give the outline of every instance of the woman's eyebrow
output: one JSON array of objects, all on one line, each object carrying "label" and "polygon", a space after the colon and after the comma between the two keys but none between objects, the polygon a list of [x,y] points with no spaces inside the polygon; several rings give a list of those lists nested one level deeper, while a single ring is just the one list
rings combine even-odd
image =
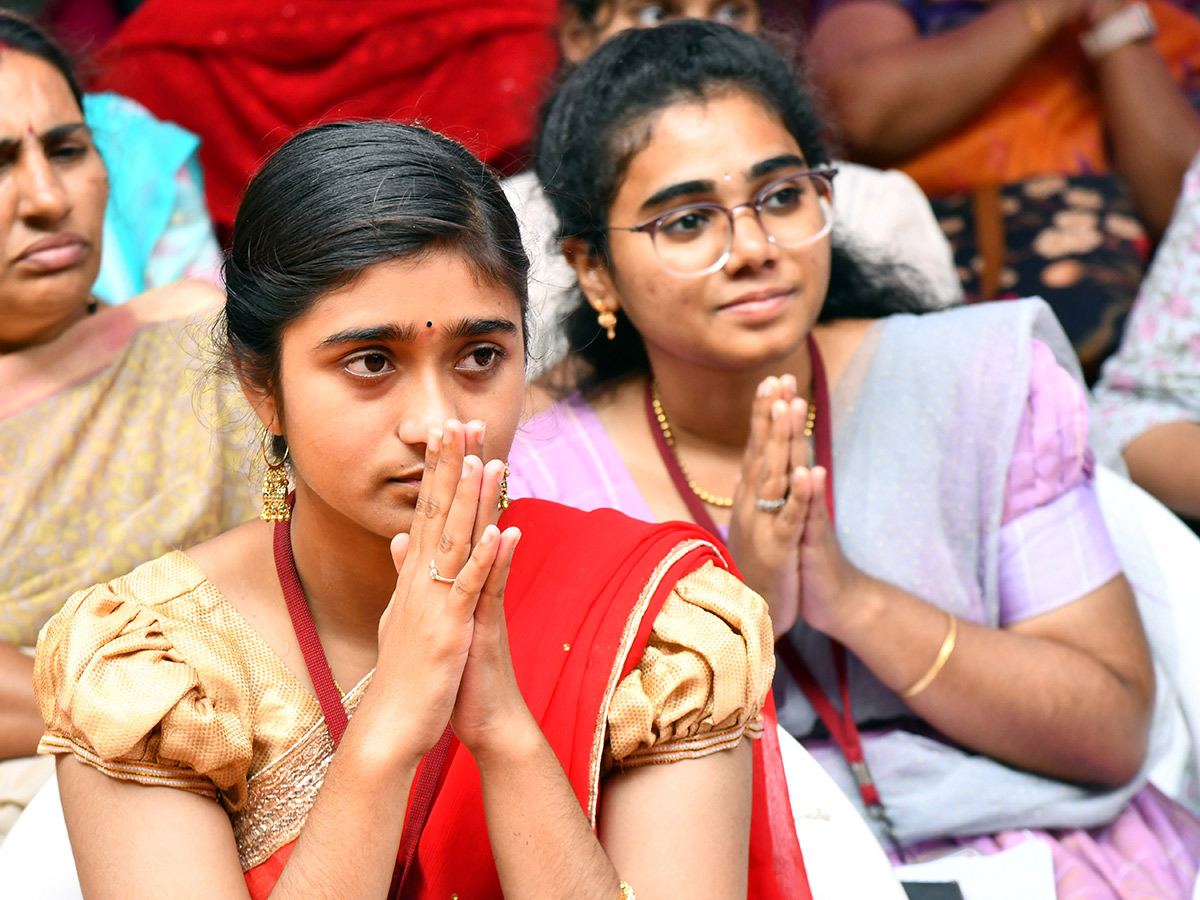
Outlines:
[{"label": "woman's eyebrow", "polygon": [[508,319],[484,319],[462,318],[448,324],[446,331],[447,335],[453,338],[477,337],[495,333],[518,334],[519,329],[516,323]]},{"label": "woman's eyebrow", "polygon": [[779,155],[759,162],[753,165],[748,172],[748,180],[753,181],[782,169],[798,167],[807,168],[807,162],[800,155],[788,153]]},{"label": "woman's eyebrow", "polygon": [[[52,143],[72,135],[78,132],[90,133],[90,130],[84,122],[76,122],[57,125],[38,135],[38,140],[43,144]],[[20,143],[20,137],[0,137],[0,152],[10,153],[15,152]]]},{"label": "woman's eyebrow", "polygon": [[388,323],[379,325],[360,328],[353,328],[340,331],[324,339],[319,346],[323,347],[346,343],[371,342],[410,342],[416,339],[419,329],[414,325],[402,325],[395,323]]},{"label": "woman's eyebrow", "polygon": [[708,180],[694,180],[671,185],[659,190],[641,204],[639,208],[639,213],[643,213],[666,202],[680,197],[713,192],[715,188],[715,182]]}]

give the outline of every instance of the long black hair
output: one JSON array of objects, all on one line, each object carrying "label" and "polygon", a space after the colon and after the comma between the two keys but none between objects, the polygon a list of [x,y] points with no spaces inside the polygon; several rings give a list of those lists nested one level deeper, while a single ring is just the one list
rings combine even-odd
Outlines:
[{"label": "long black hair", "polygon": [[41,59],[53,66],[63,77],[81,111],[83,106],[83,95],[74,66],[64,51],[44,32],[38,27],[24,18],[10,12],[0,10],[0,54],[9,49],[18,51]]},{"label": "long black hair", "polygon": [[[777,115],[813,168],[830,161],[820,136],[821,122],[793,67],[765,41],[725,25],[703,20],[684,20],[649,29],[624,31],[607,42],[565,77],[543,111],[542,129],[536,153],[536,171],[557,214],[560,239],[584,239],[590,253],[611,263],[608,253],[608,213],[631,159],[647,144],[654,115],[666,107],[736,92],[748,93]],[[884,265],[867,263],[840,235],[832,242],[830,283],[819,320],[880,317],[897,312],[919,312],[924,308],[918,291]],[[619,309],[615,340],[600,339],[595,313],[581,292],[565,323],[569,344],[591,369],[582,382],[585,389],[596,388],[649,368],[644,345],[634,326]]]},{"label": "long black hair", "polygon": [[[216,331],[217,345],[227,347],[234,369],[258,389],[273,393],[278,385],[281,336],[288,325],[305,314],[322,296],[352,282],[361,272],[378,263],[444,249],[459,251],[482,279],[511,290],[519,302],[523,323],[528,303],[528,260],[521,243],[518,223],[493,173],[460,144],[425,128],[392,122],[365,121],[324,124],[297,134],[281,147],[251,180],[238,211],[224,268],[227,302]],[[276,437],[274,451],[281,456],[286,445]]]}]

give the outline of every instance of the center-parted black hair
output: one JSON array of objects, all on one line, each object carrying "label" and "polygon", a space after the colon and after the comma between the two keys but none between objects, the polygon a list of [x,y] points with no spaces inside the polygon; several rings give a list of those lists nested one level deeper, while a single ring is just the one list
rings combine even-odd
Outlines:
[{"label": "center-parted black hair", "polygon": [[[625,31],[613,37],[567,75],[546,106],[536,156],[536,171],[559,218],[559,239],[585,239],[591,253],[612,264],[608,256],[608,214],[632,158],[650,141],[655,114],[676,104],[697,102],[741,92],[751,96],[779,117],[812,168],[830,160],[820,138],[821,123],[812,102],[790,64],[766,42],[727,25],[701,20],[682,20],[651,29]],[[884,265],[865,263],[837,238],[832,243],[831,276],[820,320],[854,317],[874,318],[900,311],[919,312],[924,307],[918,294]],[[591,390],[649,367],[644,346],[632,323],[619,309],[615,340],[600,339],[595,314],[580,291],[577,305],[565,320],[569,344],[592,370],[583,387]]]},{"label": "center-parted black hair", "polygon": [[11,49],[39,58],[50,64],[62,75],[81,111],[83,104],[82,93],[75,69],[65,52],[44,32],[37,26],[25,19],[11,12],[0,10],[0,56],[6,50]]},{"label": "center-parted black hair", "polygon": [[[305,314],[322,296],[347,285],[372,265],[433,251],[453,250],[462,254],[480,278],[511,290],[519,303],[523,325],[528,301],[527,279],[529,263],[522,246],[517,220],[492,172],[459,143],[421,127],[385,121],[326,123],[295,135],[272,156],[249,183],[236,217],[224,269],[227,299],[223,316],[217,326],[218,346],[227,346],[235,369],[262,391],[277,389],[282,335],[287,326]],[[275,450],[280,455],[285,447],[277,438]]]}]

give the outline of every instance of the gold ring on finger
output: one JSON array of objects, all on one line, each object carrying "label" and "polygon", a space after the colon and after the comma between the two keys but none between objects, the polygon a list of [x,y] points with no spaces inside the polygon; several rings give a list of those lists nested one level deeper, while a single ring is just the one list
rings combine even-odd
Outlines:
[{"label": "gold ring on finger", "polygon": [[429,565],[431,580],[441,583],[451,584],[455,583],[455,579],[440,575],[436,567],[434,560],[431,559]]}]

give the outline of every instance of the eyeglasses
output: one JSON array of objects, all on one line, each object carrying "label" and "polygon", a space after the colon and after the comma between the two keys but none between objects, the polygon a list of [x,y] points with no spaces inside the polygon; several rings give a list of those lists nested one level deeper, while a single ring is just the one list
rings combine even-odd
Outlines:
[{"label": "eyeglasses", "polygon": [[640,224],[630,227],[610,226],[610,230],[646,233],[650,236],[661,265],[674,274],[687,277],[698,277],[718,270],[726,264],[732,252],[735,215],[746,209],[752,210],[761,229],[770,242],[779,246],[794,248],[818,241],[830,232],[834,220],[832,180],[838,169],[828,167],[788,175],[767,183],[747,202],[731,208],[710,202],[693,203],[674,208]]}]

